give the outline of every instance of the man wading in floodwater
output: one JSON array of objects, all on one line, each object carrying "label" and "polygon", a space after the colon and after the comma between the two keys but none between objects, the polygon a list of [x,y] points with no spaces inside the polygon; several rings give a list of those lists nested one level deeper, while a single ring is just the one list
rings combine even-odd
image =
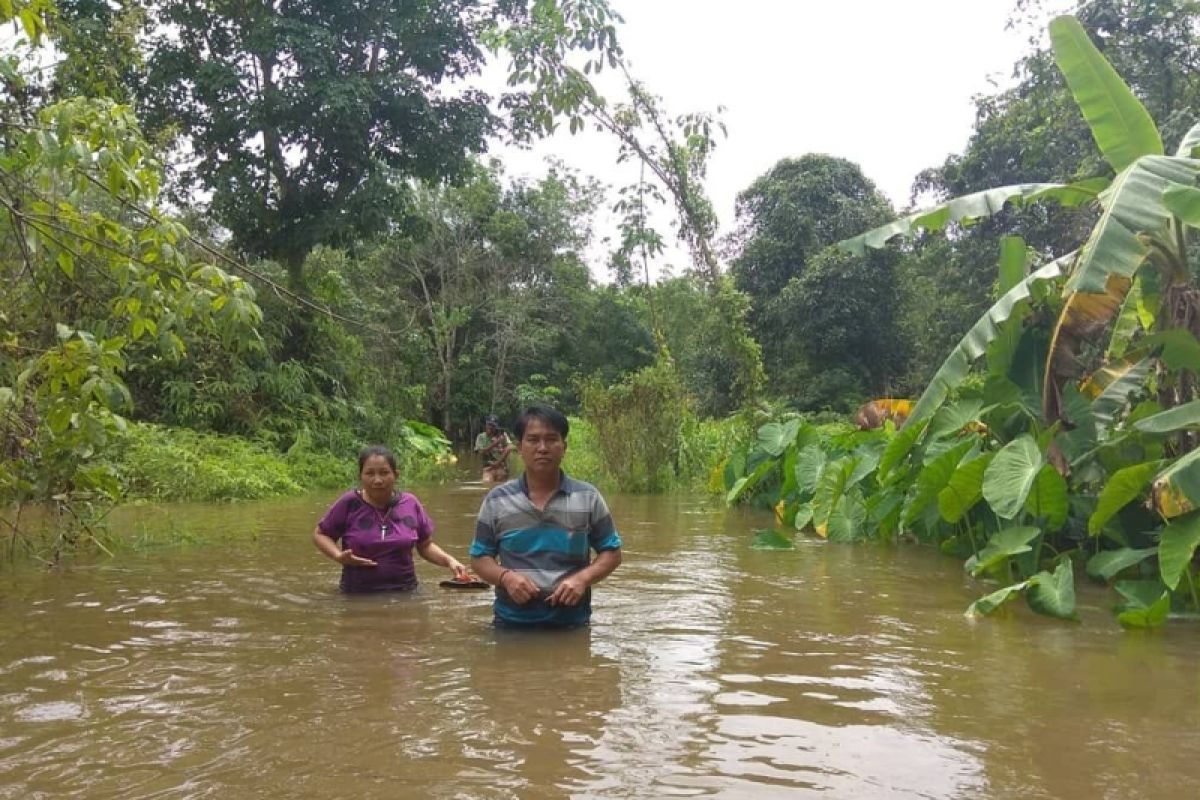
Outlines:
[{"label": "man wading in floodwater", "polygon": [[470,552],[474,572],[497,588],[494,609],[497,627],[576,627],[588,624],[591,614],[591,586],[611,574],[621,562],[622,543],[604,499],[592,485],[569,478],[559,469],[567,447],[568,420],[559,412],[543,405],[526,408],[516,422],[517,450],[526,468],[523,475],[491,490],[482,503]]},{"label": "man wading in floodwater", "polygon": [[485,430],[478,435],[475,441],[474,450],[481,454],[484,466],[481,479],[486,483],[499,483],[508,479],[507,458],[512,449],[512,443],[507,434],[499,428],[498,419],[492,415],[485,417]]}]

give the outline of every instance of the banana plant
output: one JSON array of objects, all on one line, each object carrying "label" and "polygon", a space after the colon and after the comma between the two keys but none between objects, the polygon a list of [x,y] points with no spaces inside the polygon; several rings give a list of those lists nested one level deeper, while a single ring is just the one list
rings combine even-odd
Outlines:
[{"label": "banana plant", "polygon": [[[1007,269],[1003,295],[951,352],[917,402],[905,426],[886,448],[879,470],[881,476],[914,468],[911,461],[930,437],[935,417],[985,354],[990,368],[980,421],[992,426],[986,449],[1001,448],[993,455],[950,448],[917,469],[900,519],[911,526],[937,511],[934,522],[958,525],[974,536],[973,521],[984,508],[1005,524],[980,532],[984,547],[973,537],[971,571],[982,574],[1023,554],[1073,514],[1080,534],[1089,538],[1088,574],[1107,581],[1144,566],[1146,559],[1157,556],[1160,576],[1152,580],[1118,581],[1118,620],[1129,627],[1162,624],[1175,601],[1200,608],[1194,585],[1194,557],[1200,541],[1200,417],[1197,373],[1200,369],[1200,291],[1187,246],[1200,222],[1200,124],[1192,128],[1169,155],[1152,118],[1072,16],[1053,20],[1049,32],[1055,60],[1114,177],[1071,184],[1023,184],[953,199],[840,243],[850,253],[883,246],[892,238],[969,222],[1011,206],[1048,201],[1069,205],[1095,204],[1100,217],[1080,248],[1024,276]],[[986,614],[1021,592],[1037,611],[1069,617],[1070,563],[1060,558],[1053,571],[1039,571],[979,601],[971,610]],[[1035,379],[1017,354],[1021,317],[1046,289],[1057,293],[1056,318]],[[1121,520],[1135,517],[1147,534],[1125,532]],[[1097,339],[1107,343],[1101,362],[1088,355]],[[1024,427],[1043,436],[1008,436]]]}]

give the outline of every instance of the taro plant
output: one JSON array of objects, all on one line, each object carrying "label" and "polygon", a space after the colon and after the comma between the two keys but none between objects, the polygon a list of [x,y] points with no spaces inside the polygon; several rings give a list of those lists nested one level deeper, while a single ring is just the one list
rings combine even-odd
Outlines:
[{"label": "taro plant", "polygon": [[1153,120],[1072,17],[1059,17],[1049,27],[1057,63],[1114,176],[1072,184],[1032,184],[1004,187],[954,199],[841,243],[852,253],[883,246],[894,237],[985,217],[1007,205],[1049,200],[1068,204],[1095,203],[1100,215],[1080,249],[1027,272],[1028,253],[1020,241],[1006,241],[1001,261],[1001,297],[966,334],[939,369],[900,430],[852,444],[808,441],[799,427],[794,441],[746,458],[747,471],[731,486],[733,502],[778,471],[779,519],[832,539],[915,537],[962,556],[970,573],[1002,587],[971,604],[970,612],[988,614],[1020,594],[1036,612],[1064,618],[1074,617],[1074,561],[1096,580],[1116,581],[1118,621],[1132,627],[1161,625],[1174,613],[1199,610],[1194,560],[1200,541],[1200,406],[1196,383],[1200,360],[1200,288],[1188,244],[1200,222],[1200,124],[1188,133],[1172,155],[1167,155]]}]

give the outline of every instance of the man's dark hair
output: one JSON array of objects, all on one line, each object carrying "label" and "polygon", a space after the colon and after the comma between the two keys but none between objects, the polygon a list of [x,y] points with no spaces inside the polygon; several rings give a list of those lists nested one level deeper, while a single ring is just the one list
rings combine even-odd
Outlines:
[{"label": "man's dark hair", "polygon": [[518,441],[522,440],[527,424],[532,420],[537,419],[554,429],[566,440],[569,430],[569,421],[562,413],[551,407],[542,405],[534,405],[525,408],[516,419],[514,426],[514,431]]},{"label": "man's dark hair", "polygon": [[382,456],[391,468],[393,472],[398,472],[396,456],[388,448],[378,445],[366,447],[360,451],[358,458],[359,473],[361,474],[366,461],[373,456]]}]

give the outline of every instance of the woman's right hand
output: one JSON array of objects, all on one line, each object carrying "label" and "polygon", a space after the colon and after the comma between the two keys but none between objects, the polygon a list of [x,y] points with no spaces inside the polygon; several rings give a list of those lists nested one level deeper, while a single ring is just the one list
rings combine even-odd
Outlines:
[{"label": "woman's right hand", "polygon": [[350,548],[340,551],[335,560],[339,563],[349,566],[372,567],[377,566],[377,562],[372,560],[355,555]]},{"label": "woman's right hand", "polygon": [[503,574],[500,580],[500,585],[517,604],[522,605],[534,599],[540,595],[540,591],[535,583],[529,577],[508,568]]}]

